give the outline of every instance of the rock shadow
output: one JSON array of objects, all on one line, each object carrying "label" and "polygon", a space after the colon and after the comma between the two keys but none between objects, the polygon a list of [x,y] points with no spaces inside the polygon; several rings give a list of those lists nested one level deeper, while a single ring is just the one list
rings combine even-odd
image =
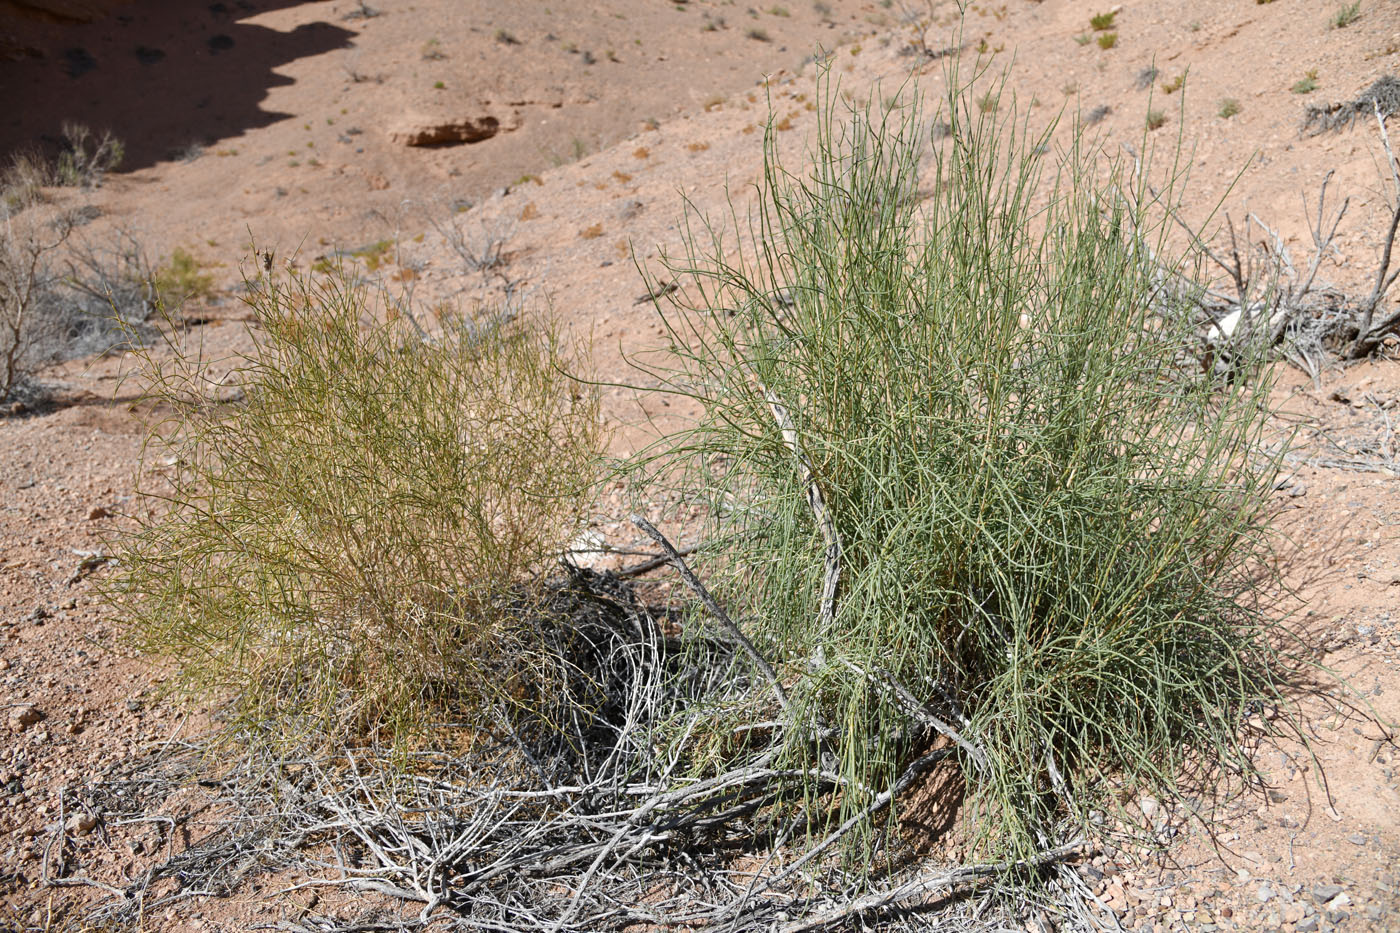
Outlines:
[{"label": "rock shadow", "polygon": [[287,33],[245,21],[258,14],[297,5],[309,0],[228,0],[221,2],[150,0],[138,3],[115,0],[0,0],[0,83],[7,106],[0,113],[0,160],[7,164],[12,153],[36,149],[51,157],[61,151],[63,123],[84,124],[99,134],[106,129],[126,145],[120,171],[145,168],[157,162],[197,154],[202,147],[291,116],[260,108],[270,88],[293,83],[273,70],[292,61],[349,46],[355,32],[326,21],[310,22]]}]

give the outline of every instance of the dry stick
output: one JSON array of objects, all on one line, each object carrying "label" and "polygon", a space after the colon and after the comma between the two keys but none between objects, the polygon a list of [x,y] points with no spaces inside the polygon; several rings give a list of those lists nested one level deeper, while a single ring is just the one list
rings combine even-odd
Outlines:
[{"label": "dry stick", "polygon": [[[926,704],[920,702],[902,685],[887,675],[882,675],[883,685],[894,692],[915,717],[956,744],[968,753],[981,771],[986,772],[989,767],[985,752],[962,736],[956,729],[929,711]],[[852,671],[878,685],[882,682],[847,659],[842,661]]]},{"label": "dry stick", "polygon": [[[663,554],[614,571],[614,575],[622,579],[629,579],[637,577],[670,563],[670,557]],[[697,546],[689,546],[676,551],[681,557],[688,556],[697,550]]]},{"label": "dry stick", "polygon": [[695,592],[708,612],[722,625],[768,680],[781,707],[786,711],[788,707],[787,695],[773,669],[689,568],[680,554],[668,540],[645,518],[635,513],[630,520],[654,541],[665,553],[669,561],[689,587]]},{"label": "dry stick", "polygon": [[[1393,246],[1400,223],[1400,169],[1393,151],[1378,102],[1372,101],[1383,145],[1396,191],[1397,202],[1392,214],[1390,225],[1384,243],[1380,265],[1377,272],[1375,285],[1366,305],[1356,339],[1351,348],[1350,356],[1354,359],[1358,358],[1369,349],[1374,312],[1382,297],[1400,274],[1400,270],[1386,278],[1391,260]],[[1398,316],[1393,314],[1383,324],[1388,325],[1394,322]]]},{"label": "dry stick", "polygon": [[926,895],[962,883],[1000,875],[1019,868],[1035,868],[1075,855],[1083,845],[1083,839],[1076,839],[1068,843],[1039,853],[1031,858],[1014,862],[987,863],[960,867],[948,871],[924,873],[888,891],[868,895],[855,899],[840,907],[812,917],[797,921],[780,928],[780,933],[802,933],[841,926],[854,918],[922,895]]},{"label": "dry stick", "polygon": [[752,895],[771,889],[794,874],[806,864],[829,849],[852,830],[871,819],[891,804],[895,797],[909,787],[915,778],[949,756],[951,749],[944,748],[934,750],[911,763],[895,783],[875,797],[863,810],[847,819],[843,824],[781,872],[758,887],[746,893],[744,897],[725,911],[741,909]]},{"label": "dry stick", "polygon": [[805,488],[807,501],[825,542],[824,575],[819,615],[822,631],[828,631],[834,623],[837,590],[839,585],[842,544],[817,482],[811,463],[801,445],[797,431],[788,411],[776,393],[760,383],[765,399],[787,445],[798,462],[799,475]]}]

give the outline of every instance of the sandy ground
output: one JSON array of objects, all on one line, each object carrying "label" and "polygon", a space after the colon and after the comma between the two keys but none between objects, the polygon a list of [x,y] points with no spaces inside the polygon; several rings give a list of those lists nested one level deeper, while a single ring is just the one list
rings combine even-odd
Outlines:
[{"label": "sandy ground", "polygon": [[[216,276],[221,293],[183,313],[214,353],[247,346],[237,288],[250,239],[298,266],[388,240],[396,244],[383,276],[410,269],[418,301],[492,302],[510,285],[590,339],[601,379],[632,379],[625,357],[655,351],[661,330],[632,256],[664,279],[658,256],[678,252],[684,200],[719,218],[731,191],[741,203],[761,167],[762,127],[772,113],[783,151],[799,159],[816,110],[814,52],[825,47],[844,90],[890,98],[916,81],[931,96],[942,88],[944,65],[907,52],[913,36],[896,3],[791,3],[785,15],[721,3],[521,3],[418,0],[119,4],[110,0],[0,2],[0,83],[12,103],[0,118],[0,150],[53,146],[66,119],[111,131],[127,143],[127,166],[94,192],[55,191],[55,198],[94,205],[100,215],[79,233],[96,245],[126,229],[157,258],[185,248]],[[1297,619],[1328,648],[1321,661],[1365,696],[1374,718],[1358,715],[1340,691],[1304,703],[1316,763],[1295,746],[1264,744],[1258,752],[1272,789],[1220,805],[1213,840],[1172,813],[1160,817],[1181,830],[1166,858],[1104,852],[1083,870],[1129,929],[1400,930],[1400,754],[1386,725],[1400,719],[1400,506],[1396,494],[1400,367],[1384,358],[1310,378],[1284,370],[1277,397],[1301,432],[1300,461],[1277,495],[1287,546],[1280,555]],[[1382,74],[1400,73],[1400,4],[1371,0],[1351,27],[1329,30],[1330,5],[1236,0],[1134,0],[1120,5],[1113,48],[1079,42],[1097,8],[1080,2],[1011,0],[971,8],[963,60],[982,48],[1037,126],[1069,111],[1108,108],[1093,130],[1105,152],[1184,145],[1191,178],[1183,213],[1194,220],[1254,212],[1283,236],[1302,263],[1309,244],[1305,211],[1329,170],[1350,208],[1323,277],[1357,291],[1375,265],[1386,192],[1373,130],[1304,137],[1298,129],[1304,103],[1350,98]],[[114,353],[59,363],[39,373],[49,399],[0,417],[0,904],[0,923],[42,929],[55,903],[101,892],[44,887],[41,862],[54,824],[89,781],[158,741],[195,734],[202,714],[153,701],[161,672],[127,652],[96,597],[104,530],[131,499],[143,435],[129,357]],[[147,921],[148,930],[235,930],[305,909],[270,883],[225,900],[190,899]],[[99,823],[74,837],[69,868],[118,886],[140,873],[166,838]],[[620,451],[646,438],[645,420],[685,414],[610,388],[604,399]],[[501,242],[507,262],[488,276],[467,269],[442,232],[455,223],[469,243]],[[620,492],[600,504],[596,533],[618,545],[629,541]],[[944,46],[952,20],[945,3],[927,41]],[[423,134],[479,140],[409,146]],[[1290,89],[1312,72],[1318,88],[1305,96]],[[1144,131],[1148,110],[1163,111],[1162,128]]]}]

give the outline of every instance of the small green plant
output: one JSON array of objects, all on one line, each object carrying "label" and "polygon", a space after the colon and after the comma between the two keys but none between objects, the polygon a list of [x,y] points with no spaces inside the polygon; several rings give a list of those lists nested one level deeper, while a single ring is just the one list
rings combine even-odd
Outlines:
[{"label": "small green plant", "polygon": [[442,48],[439,40],[435,38],[426,41],[423,45],[420,51],[420,55],[423,60],[433,61],[446,59],[446,54]]},{"label": "small green plant", "polygon": [[1239,100],[1232,98],[1224,98],[1218,103],[1217,115],[1223,119],[1229,119],[1241,112],[1241,106]]},{"label": "small green plant", "polygon": [[446,86],[444,82],[440,80],[434,82],[433,88],[438,90],[445,89]]},{"label": "small green plant", "polygon": [[780,5],[776,5],[769,8],[766,12],[770,15],[785,18],[792,16],[790,12],[787,8]]},{"label": "small green plant", "polygon": [[1118,35],[1116,32],[1106,32],[1100,34],[1097,38],[1097,43],[1100,48],[1104,50],[1112,49],[1116,46]]},{"label": "small green plant", "polygon": [[1183,72],[1168,81],[1164,82],[1161,86],[1164,93],[1169,95],[1177,92],[1183,87],[1186,79],[1186,74]]},{"label": "small green plant", "polygon": [[214,292],[214,276],[206,270],[206,265],[185,249],[176,247],[166,262],[156,268],[154,278],[157,291],[165,305],[172,308],[186,300],[210,297]]},{"label": "small green plant", "polygon": [[1090,22],[1091,28],[1095,31],[1104,31],[1112,29],[1114,27],[1116,16],[1116,12],[1108,12],[1095,15],[1091,17]]},{"label": "small green plant", "polygon": [[1348,27],[1361,17],[1361,0],[1354,0],[1354,2],[1343,5],[1337,9],[1329,20],[1329,28],[1337,29]]},{"label": "small green plant", "polygon": [[1291,89],[1292,93],[1301,95],[1310,93],[1316,90],[1319,86],[1317,69],[1309,69],[1303,78],[1294,83]]},{"label": "small green plant", "polygon": [[[362,260],[365,264],[367,270],[373,272],[378,270],[381,266],[390,261],[391,255],[396,249],[396,242],[391,239],[382,239],[366,246],[351,251],[349,255]],[[330,271],[332,267],[328,267],[326,271]]]},{"label": "small green plant", "polygon": [[[177,690],[229,699],[234,724],[253,724],[272,742],[331,743],[381,741],[408,747],[447,720],[487,729],[501,711],[556,703],[550,673],[535,663],[541,615],[525,611],[538,600],[532,589],[574,532],[598,459],[600,432],[595,394],[565,374],[572,348],[547,321],[502,314],[482,320],[463,319],[442,307],[421,322],[400,304],[382,308],[351,273],[281,279],[267,256],[268,273],[248,282],[254,349],[221,384],[197,350],[172,342],[167,355],[145,357],[147,374],[167,419],[152,426],[150,454],[163,458],[141,486],[140,528],[120,544],[122,569],[109,591],[141,648],[174,664]],[[233,406],[217,404],[208,387],[223,384],[240,400]]]},{"label": "small green plant", "polygon": [[1078,45],[1083,46],[1090,44],[1094,38],[1091,33],[1083,33],[1073,36],[1074,40]]},{"label": "small green plant", "polygon": [[1157,109],[1149,109],[1145,119],[1145,124],[1149,130],[1155,130],[1160,128],[1168,121],[1164,111]]}]

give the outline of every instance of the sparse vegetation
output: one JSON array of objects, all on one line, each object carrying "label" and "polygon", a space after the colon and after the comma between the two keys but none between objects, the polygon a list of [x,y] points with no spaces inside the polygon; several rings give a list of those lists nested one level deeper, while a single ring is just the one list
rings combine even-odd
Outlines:
[{"label": "sparse vegetation", "polygon": [[1239,100],[1232,98],[1224,98],[1218,103],[1217,114],[1221,119],[1229,119],[1241,112],[1241,106]]},{"label": "sparse vegetation", "polygon": [[1163,83],[1162,88],[1163,93],[1170,95],[1176,93],[1184,86],[1186,78],[1186,73],[1182,72],[1170,80]]},{"label": "sparse vegetation", "polygon": [[1093,35],[1089,33],[1083,33],[1074,35],[1074,41],[1079,45],[1084,46],[1090,44],[1094,39]]},{"label": "sparse vegetation", "polygon": [[177,247],[166,262],[159,266],[154,273],[154,281],[159,294],[172,307],[194,298],[207,298],[214,293],[214,277],[196,257],[184,249]]},{"label": "sparse vegetation", "polygon": [[1097,43],[1101,50],[1113,49],[1117,43],[1118,34],[1115,32],[1106,32],[1098,34]]},{"label": "sparse vegetation", "polygon": [[1154,66],[1149,66],[1139,71],[1134,80],[1135,87],[1139,90],[1144,90],[1149,89],[1159,75],[1159,70]]},{"label": "sparse vegetation", "polygon": [[517,46],[522,43],[516,36],[506,29],[502,28],[497,30],[494,36],[496,42],[509,46]]},{"label": "sparse vegetation", "polygon": [[447,56],[438,39],[434,38],[426,41],[420,51],[420,56],[423,60],[432,61],[444,60]]},{"label": "sparse vegetation", "polygon": [[1157,109],[1149,109],[1146,116],[1145,121],[1146,125],[1149,130],[1156,130],[1166,124],[1167,118],[1164,111]]},{"label": "sparse vegetation", "polygon": [[[500,318],[477,322],[446,313],[430,339],[407,312],[376,315],[366,287],[351,275],[283,280],[271,272],[249,282],[255,350],[220,381],[196,352],[171,341],[171,361],[146,358],[153,394],[171,415],[152,426],[150,465],[173,463],[147,473],[139,531],[124,544],[121,570],[111,589],[142,648],[174,664],[182,691],[232,693],[236,721],[255,723],[266,741],[319,744],[372,739],[406,746],[447,718],[484,725],[501,712],[568,702],[546,670],[533,665],[531,628],[517,621],[533,600],[531,586],[571,534],[598,457],[597,398],[563,373],[569,348],[545,322]],[[241,400],[231,408],[211,399],[209,386],[224,385]]]},{"label": "sparse vegetation", "polygon": [[1361,0],[1354,0],[1354,2],[1342,5],[1333,13],[1328,22],[1329,28],[1336,29],[1345,28],[1356,22],[1362,16]]},{"label": "sparse vegetation", "polygon": [[1100,32],[1109,30],[1114,27],[1116,18],[1116,12],[1106,12],[1093,15],[1090,20],[1090,24],[1092,29]]},{"label": "sparse vegetation", "polygon": [[771,37],[767,30],[761,27],[754,26],[747,29],[744,35],[750,39],[763,42],[772,42]]},{"label": "sparse vegetation", "polygon": [[1319,87],[1318,80],[1318,71],[1315,69],[1309,69],[1303,78],[1294,83],[1291,89],[1292,93],[1301,95],[1310,93],[1314,91]]}]

